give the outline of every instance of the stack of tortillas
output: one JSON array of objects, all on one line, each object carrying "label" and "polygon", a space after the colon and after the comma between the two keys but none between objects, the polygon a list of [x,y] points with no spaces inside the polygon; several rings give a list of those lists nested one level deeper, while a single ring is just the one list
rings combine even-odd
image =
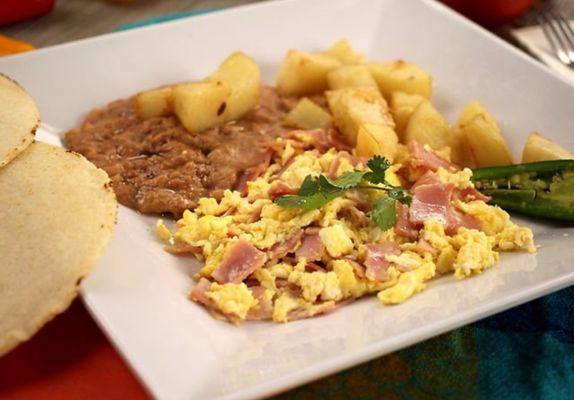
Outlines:
[{"label": "stack of tortillas", "polygon": [[78,293],[79,283],[99,258],[111,236],[116,222],[117,204],[107,175],[80,155],[52,145],[34,141],[35,131],[39,124],[39,113],[33,101],[19,84],[0,74],[0,357],[19,343],[28,339],[53,317],[67,308]]}]

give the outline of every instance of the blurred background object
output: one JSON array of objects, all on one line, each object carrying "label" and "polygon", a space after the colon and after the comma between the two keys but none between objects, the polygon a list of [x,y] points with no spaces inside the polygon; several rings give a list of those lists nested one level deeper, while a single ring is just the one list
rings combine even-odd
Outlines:
[{"label": "blurred background object", "polygon": [[0,26],[7,25],[35,18],[50,12],[53,8],[56,0],[0,0]]},{"label": "blurred background object", "polygon": [[494,28],[513,21],[526,12],[533,4],[534,0],[446,0],[442,0],[445,4],[478,23],[487,27]]}]

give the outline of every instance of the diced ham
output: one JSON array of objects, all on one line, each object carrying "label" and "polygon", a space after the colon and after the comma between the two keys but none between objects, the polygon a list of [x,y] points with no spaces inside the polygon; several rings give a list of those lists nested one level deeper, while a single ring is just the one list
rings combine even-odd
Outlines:
[{"label": "diced ham", "polygon": [[440,167],[450,171],[457,171],[459,168],[454,164],[438,155],[437,153],[428,146],[426,146],[416,141],[413,140],[408,143],[408,147],[411,157],[410,162],[412,166],[416,168],[420,167],[428,170],[435,171]]},{"label": "diced ham", "polygon": [[328,179],[333,179],[337,178],[337,172],[340,165],[340,157],[335,157],[332,161],[330,165],[327,174]]},{"label": "diced ham", "polygon": [[467,187],[467,188],[459,190],[455,190],[454,197],[460,199],[464,201],[479,200],[486,202],[490,201],[490,197],[485,195],[472,186]]},{"label": "diced ham", "polygon": [[321,266],[320,265],[313,262],[308,262],[307,264],[306,262],[305,268],[307,272],[326,272],[326,269]]},{"label": "diced ham", "polygon": [[456,208],[451,206],[448,211],[446,224],[445,231],[448,235],[456,234],[460,227],[464,227],[470,229],[474,229],[481,230],[481,224],[479,220],[472,216],[464,213]]},{"label": "diced ham", "polygon": [[417,227],[412,224],[409,219],[409,206],[404,204],[398,204],[397,219],[394,227],[395,233],[406,238],[411,239],[416,239],[418,236],[418,231]]},{"label": "diced ham", "polygon": [[256,270],[264,265],[267,259],[266,254],[256,248],[250,243],[244,240],[239,240],[226,252],[221,263],[217,267],[211,276],[218,282],[223,284],[228,282],[239,283],[241,282]]},{"label": "diced ham", "polygon": [[191,255],[195,256],[201,254],[202,254],[202,246],[195,246],[185,243],[178,243],[174,245],[168,245],[164,246],[164,250],[174,255],[179,256],[187,256]]},{"label": "diced ham", "polygon": [[362,211],[353,205],[349,205],[341,209],[340,214],[344,217],[348,219],[352,222],[359,227],[364,227],[369,225],[371,221],[369,217]]},{"label": "diced ham", "polygon": [[397,255],[401,253],[397,243],[388,241],[380,244],[368,244],[364,262],[366,269],[365,275],[368,279],[376,281],[384,281],[388,279],[387,273],[387,269],[390,264],[386,258],[389,255]]},{"label": "diced ham", "polygon": [[364,266],[358,262],[350,258],[345,258],[344,260],[348,262],[353,268],[355,275],[360,278],[365,278],[366,274],[366,270]]},{"label": "diced ham", "polygon": [[212,282],[204,277],[202,277],[192,290],[190,294],[191,299],[196,302],[202,305],[216,318],[222,320],[226,320],[232,323],[237,324],[242,321],[236,316],[232,314],[228,314],[223,312],[219,309],[215,305],[212,300],[205,296],[205,292],[210,288]]},{"label": "diced ham", "polygon": [[288,184],[280,180],[275,180],[271,186],[268,191],[269,196],[273,199],[286,195],[294,195],[298,193],[298,189],[290,187]]},{"label": "diced ham", "polygon": [[291,157],[290,159],[285,162],[285,163],[281,168],[275,175],[276,180],[277,179],[281,178],[281,177],[285,171],[289,168],[294,161],[294,157]]},{"label": "diced ham", "polygon": [[213,304],[211,300],[205,296],[205,292],[210,288],[212,282],[204,277],[202,277],[192,290],[190,294],[191,299],[203,305],[212,308]]},{"label": "diced ham", "polygon": [[311,235],[318,234],[322,228],[321,227],[313,226],[309,226],[304,229],[305,234]]},{"label": "diced ham", "polygon": [[279,242],[272,246],[269,250],[267,254],[270,260],[275,260],[283,257],[289,253],[294,252],[302,238],[303,234],[303,229],[296,229],[288,238],[283,241]]},{"label": "diced ham", "polygon": [[417,243],[417,250],[423,253],[429,253],[434,257],[438,255],[438,251],[429,242],[423,238],[420,238]]},{"label": "diced ham", "polygon": [[287,314],[288,321],[292,321],[307,318],[322,314],[326,314],[331,312],[339,308],[335,302],[331,301],[327,301],[316,305],[312,308],[298,308],[291,311]]},{"label": "diced ham", "polygon": [[235,190],[239,191],[244,196],[246,195],[248,190],[247,183],[248,181],[252,181],[256,179],[263,174],[270,164],[275,150],[272,148],[267,148],[264,161],[244,171],[239,177],[236,182],[235,186]]},{"label": "diced ham", "polygon": [[306,234],[303,238],[300,246],[295,253],[296,259],[304,258],[308,261],[316,261],[321,259],[324,253],[325,248],[323,243],[320,238],[318,234]]},{"label": "diced ham", "polygon": [[439,184],[443,183],[439,176],[432,171],[428,170],[419,178],[416,181],[411,187],[411,191],[412,190],[416,189],[417,186],[420,186],[430,184]]},{"label": "diced ham", "polygon": [[249,288],[253,295],[258,301],[258,306],[249,310],[246,319],[249,320],[268,320],[272,318],[273,305],[272,300],[264,296],[265,292],[265,288],[261,286],[254,286]]},{"label": "diced ham", "polygon": [[450,205],[453,188],[453,184],[443,184],[438,183],[434,184],[426,184],[415,187],[412,203],[409,210],[409,221],[416,226],[422,226],[426,220],[433,219],[446,226],[447,220],[447,215]]}]

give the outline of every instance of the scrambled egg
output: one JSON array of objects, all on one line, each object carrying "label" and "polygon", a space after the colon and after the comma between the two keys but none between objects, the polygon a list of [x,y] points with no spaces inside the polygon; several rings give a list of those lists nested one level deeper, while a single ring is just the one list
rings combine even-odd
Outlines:
[{"label": "scrambled egg", "polygon": [[[499,251],[523,250],[531,252],[535,251],[532,232],[511,222],[508,214],[498,207],[476,200],[468,202],[454,199],[451,205],[481,222],[481,230],[461,228],[453,235],[446,235],[444,224],[432,219],[425,221],[417,239],[411,240],[397,236],[393,229],[383,232],[370,219],[358,221],[344,211],[354,207],[357,211],[383,194],[376,190],[352,193],[336,198],[319,209],[306,212],[296,208],[283,208],[273,202],[270,190],[277,180],[296,190],[308,175],[329,174],[337,176],[355,168],[365,168],[363,164],[353,165],[351,156],[332,149],[322,154],[315,150],[305,150],[286,139],[277,140],[283,146],[263,175],[247,184],[247,196],[227,189],[219,201],[212,198],[201,198],[195,211],[186,211],[172,232],[159,220],[156,228],[158,236],[174,245],[181,244],[201,247],[202,251],[197,257],[204,260],[204,265],[195,278],[208,278],[212,282],[204,294],[213,310],[243,321],[252,312],[265,311],[264,303],[269,305],[269,313],[262,318],[280,322],[312,316],[330,311],[343,302],[375,293],[382,304],[399,304],[424,289],[427,282],[437,275],[451,273],[459,279],[478,274],[493,266],[499,258]],[[212,275],[238,241],[246,241],[262,252],[270,252],[278,246],[292,246],[277,259],[269,258],[243,282],[221,284],[213,281]],[[384,278],[372,281],[364,276],[365,259],[369,244],[385,243],[395,241],[401,252],[387,256]],[[303,257],[295,257],[294,253],[301,246],[304,236],[316,235],[323,249],[320,259],[309,262]],[[453,173],[440,168],[436,173],[442,181],[462,190],[472,186],[470,169]],[[386,171],[386,179],[394,185],[401,185],[396,173],[402,166],[397,163]],[[296,132],[298,143],[311,143],[310,135],[305,132]],[[398,162],[408,163],[408,152],[402,147]],[[252,289],[259,286],[264,297],[256,297]]]}]

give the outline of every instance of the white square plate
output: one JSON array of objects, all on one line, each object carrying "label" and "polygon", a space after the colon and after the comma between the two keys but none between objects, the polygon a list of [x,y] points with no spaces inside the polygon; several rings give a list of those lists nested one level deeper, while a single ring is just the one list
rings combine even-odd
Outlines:
[{"label": "white square plate", "polygon": [[[240,399],[267,396],[414,343],[574,283],[572,227],[523,221],[533,228],[541,250],[535,255],[506,253],[496,267],[477,277],[459,282],[444,277],[431,283],[430,288],[399,307],[382,307],[375,298],[364,299],[324,317],[285,324],[247,323],[238,328],[215,320],[186,298],[192,283],[190,273],[198,266],[163,252],[151,229],[155,220],[121,206],[117,229],[107,252],[81,289],[86,303],[97,320],[155,397],[163,399]],[[529,132],[537,129],[573,149],[572,114],[574,88],[506,44],[434,2],[422,0],[285,0],[227,10],[212,14],[86,40],[0,59],[0,70],[21,82],[37,101],[44,121],[60,132],[79,123],[89,109],[153,86],[200,77],[212,70],[228,53],[240,49],[253,56],[261,64],[265,79],[270,82],[287,48],[319,51],[339,38],[347,38],[371,59],[406,58],[430,71],[435,79],[434,103],[452,122],[465,102],[479,98],[500,122],[516,156]],[[54,140],[54,133],[45,133],[43,137]]]}]

